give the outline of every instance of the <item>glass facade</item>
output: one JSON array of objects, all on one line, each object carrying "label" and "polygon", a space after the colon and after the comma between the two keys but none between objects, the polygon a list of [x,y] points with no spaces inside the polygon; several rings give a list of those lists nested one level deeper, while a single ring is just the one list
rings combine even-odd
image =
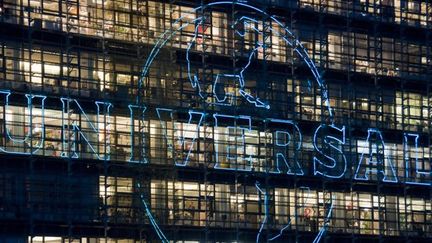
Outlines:
[{"label": "glass facade", "polygon": [[[242,1],[211,5],[217,1],[79,0],[56,1],[38,0],[0,0],[0,223],[5,230],[0,237],[9,242],[299,242],[372,240],[426,242],[432,238],[432,176],[431,172],[432,140],[432,2],[412,0],[290,0]],[[346,168],[338,163],[325,167],[343,172],[333,178],[317,173],[318,159],[333,161],[346,161]],[[319,79],[311,66],[317,66]],[[331,128],[319,130],[325,123]],[[320,137],[322,131],[331,135]]]}]

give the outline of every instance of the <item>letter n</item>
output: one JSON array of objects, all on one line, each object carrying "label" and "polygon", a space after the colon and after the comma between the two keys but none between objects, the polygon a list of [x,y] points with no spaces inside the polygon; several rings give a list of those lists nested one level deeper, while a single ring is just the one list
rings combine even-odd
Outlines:
[{"label": "letter n", "polygon": [[61,157],[78,158],[84,154],[94,155],[99,160],[110,160],[110,108],[112,107],[111,103],[96,101],[96,115],[88,115],[76,99],[66,98],[60,98],[63,106],[62,121],[62,127],[63,151]]}]

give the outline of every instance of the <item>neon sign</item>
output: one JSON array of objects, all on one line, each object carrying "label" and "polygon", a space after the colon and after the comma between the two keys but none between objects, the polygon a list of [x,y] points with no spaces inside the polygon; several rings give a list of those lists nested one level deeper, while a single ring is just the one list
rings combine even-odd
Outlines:
[{"label": "neon sign", "polygon": [[[347,169],[347,162],[346,157],[343,152],[335,143],[339,145],[345,145],[345,126],[339,128],[334,125],[327,125],[321,124],[316,130],[313,137],[313,145],[318,155],[313,158],[314,171],[314,175],[321,175],[325,177],[332,178],[339,178],[343,177]],[[321,148],[319,146],[318,138],[322,138],[323,147],[327,146],[337,152],[341,156],[340,160],[335,159],[335,158],[329,155]],[[333,136],[325,135],[328,134],[328,128],[340,134],[340,139]],[[317,136],[325,129],[327,129],[326,133],[323,136]],[[340,162],[341,166],[337,166]],[[337,169],[341,167],[344,169]]]},{"label": "neon sign", "polygon": [[[300,129],[294,121],[277,119],[268,119],[268,122],[271,123],[281,124],[286,128],[283,130],[276,130],[274,138],[274,142],[276,152],[274,154],[276,165],[275,170],[270,170],[270,173],[274,173],[281,174],[283,169],[282,167],[284,164],[287,169],[286,174],[291,175],[304,175],[304,172],[300,163],[298,159],[302,144],[302,135]],[[292,151],[294,151],[293,161],[289,161],[287,154],[289,150],[289,145],[292,145]]]},{"label": "neon sign", "polygon": [[[129,105],[130,119],[130,125],[131,123],[130,132],[130,139],[131,149],[130,156],[127,162],[142,163],[147,164],[148,162],[147,157],[147,153],[143,144],[146,144],[145,137],[145,131],[142,131],[141,128],[144,127],[145,117],[145,112],[147,108],[145,106],[133,105]],[[136,146],[141,150],[139,152],[135,153]],[[138,129],[138,133],[134,132]],[[137,137],[139,139],[134,139]],[[135,142],[138,141],[138,144]]]},{"label": "neon sign", "polygon": [[[245,142],[245,137],[244,133],[247,131],[251,131],[251,117],[247,116],[234,116],[230,115],[214,114],[213,116],[215,123],[215,128],[220,128],[219,123],[220,119],[227,120],[229,124],[226,128],[230,136],[228,136],[228,144],[224,146],[216,143],[215,146],[215,160],[216,164],[213,168],[226,170],[247,171],[251,171],[253,167],[252,162],[252,157],[250,154],[248,157],[244,151],[240,152],[240,157],[237,148],[244,148]],[[227,165],[226,167],[222,166],[221,167],[222,161]],[[221,147],[225,149],[223,151]]]},{"label": "neon sign", "polygon": [[[110,110],[112,106],[111,103],[95,101],[97,109],[96,121],[94,124],[76,99],[60,98],[63,107],[62,118],[62,129],[63,127],[62,135],[63,147],[61,157],[75,158],[79,158],[77,146],[77,136],[79,135],[85,142],[96,157],[101,160],[110,160],[110,145],[108,137],[100,131],[103,129],[101,127],[109,129],[110,123]],[[76,120],[72,118],[74,110],[77,110],[82,117],[84,117],[84,121],[89,126],[92,133],[103,138],[97,140],[102,142],[99,144],[92,144],[89,140],[88,135],[82,131],[81,127]],[[101,115],[101,110],[104,112]]]},{"label": "neon sign", "polygon": [[259,230],[256,237],[256,241],[257,243],[261,242],[261,235],[265,225],[267,223],[269,211],[268,207],[269,205],[269,201],[268,203],[269,197],[265,189],[263,189],[258,181],[256,181],[255,186],[259,195],[264,195],[264,214],[265,212],[264,218],[260,225]]},{"label": "neon sign", "polygon": [[[344,148],[347,139],[345,126],[333,123],[333,115],[325,83],[315,64],[310,58],[306,49],[287,27],[275,18],[258,9],[243,2],[224,2],[211,3],[194,9],[193,12],[199,13],[213,6],[224,5],[236,5],[264,15],[278,27],[269,26],[267,30],[277,37],[283,40],[308,67],[314,80],[308,80],[309,90],[314,82],[321,91],[321,95],[330,123],[319,125],[313,132],[312,148],[314,155],[310,161],[304,161],[300,159],[304,143],[303,133],[298,123],[292,120],[285,120],[271,116],[262,118],[263,126],[260,131],[270,138],[267,145],[270,152],[266,154],[264,170],[261,170],[248,149],[246,133],[252,133],[254,116],[226,114],[222,112],[212,113],[198,109],[183,111],[189,118],[179,127],[175,118],[181,111],[168,107],[149,108],[137,95],[136,102],[127,106],[130,116],[130,151],[128,162],[146,165],[152,163],[148,149],[148,127],[149,117],[157,117],[167,148],[167,152],[173,157],[173,166],[183,167],[191,165],[191,155],[197,144],[203,126],[211,126],[216,130],[225,132],[223,137],[213,132],[214,156],[214,169],[246,173],[255,172],[293,176],[304,176],[309,175],[306,164],[310,164],[314,175],[336,180],[345,177],[350,168]],[[246,62],[234,71],[221,73],[211,76],[211,94],[206,93],[207,88],[198,70],[191,61],[191,54],[198,44],[198,38],[203,38],[202,27],[208,19],[203,15],[192,19],[182,17],[173,23],[174,28],[163,33],[156,42],[145,63],[139,81],[139,93],[143,90],[143,81],[148,75],[153,62],[163,47],[177,34],[190,25],[194,26],[194,34],[186,48],[187,78],[189,83],[206,105],[235,107],[234,98],[237,95],[256,109],[271,110],[271,105],[246,89],[247,85],[246,72],[250,70],[252,61],[257,58],[260,50],[268,48],[263,30],[259,29],[260,21],[248,16],[237,16],[230,25],[236,36],[241,38],[250,33],[260,36],[247,53]],[[360,160],[353,164],[353,179],[361,181],[374,179],[389,183],[403,182],[431,187],[431,172],[421,167],[419,155],[419,134],[407,133],[403,137],[405,181],[398,177],[395,165],[388,153],[382,132],[374,128],[368,128],[364,142],[367,148],[361,152]],[[111,126],[110,115],[113,107],[109,102],[95,101],[96,113],[96,121],[91,120],[77,99],[59,98],[62,105],[62,150],[61,157],[73,159],[82,159],[78,146],[78,136],[83,139],[85,146],[96,159],[107,161],[111,160],[110,132]],[[19,151],[6,147],[0,147],[0,152],[30,155],[44,148],[44,103],[46,96],[30,94],[25,94],[29,111],[27,132],[22,139],[15,137],[8,128],[10,124],[5,123],[5,137],[28,148]],[[260,241],[264,227],[268,220],[268,196],[266,190],[257,182],[255,186],[259,195],[264,197],[265,215],[255,240]],[[162,242],[169,242],[158,225],[143,194],[141,200],[151,224]],[[37,138],[33,133],[32,119],[34,107],[39,99],[42,121],[41,126],[42,134]],[[327,229],[334,205],[333,197],[327,209],[324,224],[313,242],[319,242]],[[6,109],[8,111],[10,91],[0,91]],[[238,88],[234,93],[225,88],[224,82],[234,83]],[[288,224],[280,230],[279,234],[271,237],[270,241],[277,239],[291,224],[291,218]],[[85,132],[82,124],[78,124],[75,115],[79,115],[87,128]],[[91,142],[89,136],[97,136],[97,145]],[[168,134],[168,123],[173,129],[173,137]],[[30,144],[33,139],[37,144]],[[141,189],[139,182],[136,188]]]},{"label": "neon sign", "polygon": [[[189,120],[187,124],[185,124],[186,128],[184,129],[178,129],[174,120],[174,115],[175,111],[171,109],[163,108],[156,108],[157,115],[159,119],[165,139],[166,139],[169,152],[173,154],[173,156],[176,160],[175,162],[176,166],[188,166],[190,156],[195,145],[195,141],[197,138],[199,131],[201,125],[205,114],[201,112],[193,111],[189,111]],[[168,121],[163,118],[165,112],[167,118],[173,123],[174,130],[178,133],[176,137],[176,141],[169,141],[166,124]],[[180,153],[180,156],[177,156],[175,146],[177,144],[182,147],[187,144],[190,145],[185,147],[189,147],[185,159]],[[196,128],[192,131],[188,131],[187,126],[195,123],[191,122],[195,119],[199,120],[196,124]],[[183,134],[187,132],[191,132],[193,133],[192,137],[188,143],[186,141],[186,136]],[[180,159],[176,158],[180,157]]]},{"label": "neon sign", "polygon": [[[145,164],[151,164],[148,152],[144,149],[149,147],[144,136],[153,136],[148,132],[144,131],[150,120],[145,114],[152,113],[157,115],[168,151],[174,159],[173,165],[181,167],[188,166],[192,152],[197,146],[197,139],[204,126],[211,126],[215,129],[213,133],[214,157],[214,169],[243,172],[256,172],[297,176],[306,176],[305,168],[309,162],[313,168],[313,175],[338,180],[347,174],[349,164],[344,147],[347,138],[345,126],[320,124],[313,133],[312,146],[315,155],[311,161],[301,161],[299,156],[303,148],[303,133],[295,121],[272,118],[266,118],[260,127],[254,127],[255,131],[263,133],[269,138],[267,146],[271,152],[266,154],[267,164],[258,164],[247,147],[246,141],[253,129],[253,120],[258,120],[251,116],[216,113],[212,114],[196,110],[180,112],[170,108],[148,108],[131,104],[126,107],[130,112],[131,127],[130,132],[130,151],[129,162]],[[430,180],[431,172],[422,166],[419,150],[420,134],[405,133],[401,142],[403,146],[405,175],[401,176],[396,173],[396,166],[380,130],[369,127],[366,138],[358,141],[359,160],[350,164],[354,166],[352,173],[355,180],[363,181],[371,179],[389,183],[403,182],[408,184],[431,185]],[[59,102],[63,107],[62,118],[62,157],[73,159],[83,158],[78,147],[78,135],[88,149],[87,153],[93,154],[95,159],[109,161],[111,152],[109,138],[111,123],[112,104],[105,102],[95,101],[96,114],[91,117],[76,99],[60,98]],[[42,95],[24,94],[28,102],[26,118],[26,133],[18,137],[12,134],[9,122],[4,123],[4,136],[18,145],[27,147],[24,152],[6,146],[0,147],[0,152],[28,155],[33,154],[44,148],[44,102],[46,97]],[[35,136],[35,125],[31,123],[37,110],[42,122],[38,125],[43,134]],[[0,90],[6,113],[9,108],[9,97],[14,94],[9,91]],[[182,123],[176,118],[181,113],[188,118]],[[172,136],[168,136],[168,122],[172,128]],[[140,146],[135,145],[134,140],[139,141]],[[34,107],[36,103],[40,103],[38,109]],[[31,146],[29,140],[34,142]]]},{"label": "neon sign", "polygon": [[[45,102],[46,96],[40,95],[26,94],[25,96],[27,100],[27,109],[29,113],[28,119],[25,123],[26,125],[25,129],[28,132],[18,138],[14,136],[11,132],[9,128],[9,120],[10,120],[7,116],[10,111],[9,102],[10,95],[13,94],[8,90],[0,90],[0,98],[2,95],[3,103],[5,104],[4,109],[6,116],[3,130],[6,134],[6,138],[11,140],[15,144],[23,148],[21,151],[17,150],[17,146],[10,148],[0,146],[0,151],[5,153],[16,154],[23,154],[27,155],[34,154],[39,150],[43,148],[44,141],[45,137],[44,129],[45,123],[44,114]],[[40,101],[40,106],[41,114],[38,116],[42,117],[40,126],[37,129],[41,131],[41,135],[39,137],[34,135],[33,123],[34,107],[38,98]],[[36,141],[36,145],[31,144]]]},{"label": "neon sign", "polygon": [[368,145],[369,149],[367,152],[363,152],[358,163],[357,168],[354,175],[354,179],[359,180],[370,180],[369,175],[374,171],[374,175],[383,177],[380,179],[384,182],[390,182],[394,183],[399,182],[394,167],[393,163],[389,157],[385,152],[385,144],[382,135],[380,131],[376,129],[370,128],[368,131],[368,135],[366,140],[366,144]]},{"label": "neon sign", "polygon": [[[412,133],[404,133],[404,144],[403,142],[404,150],[405,172],[405,176],[406,180],[405,183],[409,184],[426,185],[430,185],[430,183],[425,182],[425,178],[429,178],[431,175],[431,171],[428,171],[421,167],[419,161],[420,160],[419,153],[419,149],[418,145],[419,135]],[[414,145],[414,149],[410,148],[410,141],[412,141]],[[414,161],[414,166],[409,162]]]},{"label": "neon sign", "polygon": [[[234,83],[238,83],[240,87],[239,90],[239,94],[245,98],[249,103],[253,104],[258,108],[270,109],[270,105],[266,103],[259,98],[254,96],[245,90],[246,79],[244,74],[251,64],[253,58],[257,56],[258,50],[265,48],[265,44],[257,40],[256,45],[248,54],[247,63],[241,67],[239,73],[227,73],[217,74],[214,79],[213,86],[213,95],[216,100],[215,105],[222,105],[231,106],[233,103],[233,93],[226,93],[222,98],[218,88],[221,84],[222,79],[234,80]],[[206,100],[208,96],[203,91],[202,85],[198,75],[193,73],[192,66],[189,58],[191,50],[196,44],[199,33],[199,29],[203,26],[206,19],[202,16],[196,25],[194,35],[191,42],[188,45],[186,55],[188,75],[189,80],[193,88],[199,89],[199,96]],[[256,28],[258,21],[248,17],[243,16],[233,23],[230,27],[235,30],[234,33],[241,37],[246,36],[246,29],[252,30],[252,32],[263,36],[263,32]],[[245,27],[243,32],[238,31],[236,27],[240,24]]]},{"label": "neon sign", "polygon": [[[158,39],[148,57],[139,80],[139,93],[143,88],[143,80],[148,74],[151,65],[161,49],[176,34],[181,31],[189,25],[195,25],[192,41],[187,45],[186,57],[188,78],[191,85],[206,103],[223,106],[233,106],[234,94],[226,90],[223,85],[224,79],[239,85],[238,93],[248,102],[258,108],[270,109],[270,105],[258,97],[254,96],[245,89],[246,83],[244,73],[250,66],[252,59],[258,55],[259,50],[267,48],[265,41],[267,36],[257,26],[260,22],[248,16],[238,16],[230,26],[234,30],[234,34],[244,38],[247,30],[262,37],[262,41],[256,41],[248,54],[247,63],[241,67],[239,72],[233,72],[217,74],[213,77],[212,97],[209,97],[199,75],[193,69],[190,58],[191,49],[196,46],[199,38],[204,38],[206,16],[202,14],[205,10],[214,6],[226,5],[230,7],[238,6],[263,15],[279,26],[282,32],[276,31],[271,25],[266,28],[286,43],[304,61],[311,71],[321,91],[321,96],[325,103],[329,117],[333,116],[325,84],[313,61],[309,57],[308,52],[287,27],[272,16],[257,8],[250,5],[245,1],[221,1],[207,4],[193,9],[194,14],[202,15],[192,20],[183,16],[172,24],[175,28],[164,32]],[[232,155],[231,150],[236,149],[245,143],[244,133],[251,130],[250,116],[235,116],[228,114],[213,114],[215,126],[219,126],[220,117],[234,121],[226,129],[234,131],[234,145],[225,146],[226,150],[222,152],[216,142],[215,162],[215,169],[231,170],[248,172],[253,170],[253,162],[251,157],[244,153]],[[281,166],[285,164],[286,174],[303,176],[304,172],[296,156],[301,148],[302,140],[301,132],[297,125],[289,121],[281,121],[287,125],[292,125],[297,132],[276,131],[274,143],[276,147],[274,155],[276,162],[276,168],[267,168],[265,172],[276,173],[283,173]],[[286,158],[286,152],[289,145],[294,145],[295,155],[292,162]],[[258,243],[268,214],[266,205],[265,220],[261,225],[256,238]],[[154,228],[162,242],[166,241],[165,236],[160,234],[160,230],[156,223]],[[184,166],[188,164],[189,152],[186,160],[182,163],[174,162],[178,166]],[[267,203],[267,194],[256,184],[257,191],[265,194],[265,200]],[[280,235],[274,236],[271,240],[277,239],[289,225],[280,230]],[[136,100],[136,105],[142,105],[139,94]],[[318,242],[322,238],[322,231],[314,242]],[[238,120],[246,121],[246,124],[237,124]],[[238,25],[244,27],[242,32],[237,29]],[[271,118],[266,121],[274,122],[279,120]],[[148,218],[153,219],[152,215],[148,211]],[[222,161],[227,163],[222,167]],[[236,137],[237,133],[240,133],[240,137]],[[158,116],[161,121],[161,117],[158,111]],[[168,145],[171,150],[173,145]],[[202,113],[203,117],[208,115]]]}]

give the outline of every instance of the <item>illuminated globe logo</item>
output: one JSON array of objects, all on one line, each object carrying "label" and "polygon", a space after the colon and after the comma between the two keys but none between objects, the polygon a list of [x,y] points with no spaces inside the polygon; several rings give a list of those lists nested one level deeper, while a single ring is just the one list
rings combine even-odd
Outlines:
[{"label": "illuminated globe logo", "polygon": [[[287,49],[291,51],[292,55],[303,62],[312,75],[312,80],[321,92],[321,98],[330,122],[334,121],[326,87],[316,66],[310,58],[306,49],[302,44],[287,27],[274,17],[259,9],[244,2],[233,2],[219,1],[198,7],[173,22],[171,28],[159,36],[144,65],[139,81],[139,95],[144,93],[144,81],[149,75],[152,65],[165,46],[172,42],[174,47],[180,47],[187,50],[181,58],[185,62],[182,72],[187,74],[184,80],[188,83],[202,104],[213,107],[230,107],[237,108],[242,104],[246,103],[254,109],[267,110],[274,112],[271,102],[262,97],[260,88],[255,87],[258,81],[251,83],[250,79],[260,75],[260,71],[255,67],[264,61],[271,47],[270,36],[280,39],[279,44],[284,43]],[[229,36],[229,40],[219,40],[223,42],[231,42],[230,48],[225,48],[222,61],[226,66],[218,73],[209,72],[205,69],[212,70],[212,60],[206,60],[206,56],[211,53],[221,54],[209,47],[206,38],[210,36],[208,26],[212,26],[212,15],[213,11],[221,13],[226,12],[228,8],[233,13],[224,27],[228,30],[223,36]],[[144,196],[140,195],[145,208],[146,213],[155,232],[162,242],[170,242],[153,216]],[[327,227],[333,206],[333,202],[324,224],[313,242],[319,242]],[[267,212],[261,223],[255,240],[260,243],[263,239],[262,233],[268,217]],[[268,196],[257,180],[255,186],[259,194],[264,195],[264,204],[267,208]],[[273,241],[280,237],[291,224],[289,219],[289,223],[285,227],[281,228],[279,233],[268,237],[268,241]],[[136,104],[143,102],[138,94]],[[187,44],[183,44],[185,32],[186,34]],[[310,188],[300,188],[298,189],[308,192]],[[231,68],[226,68],[227,64],[231,64]],[[142,187],[137,183],[138,188]]]},{"label": "illuminated globe logo", "polygon": [[[270,105],[267,104],[258,97],[255,97],[245,90],[246,79],[245,74],[250,66],[253,59],[259,55],[259,50],[263,50],[266,48],[263,41],[265,38],[264,33],[257,28],[259,21],[245,16],[243,16],[238,19],[230,26],[230,30],[235,34],[234,38],[237,37],[244,38],[247,34],[248,31],[258,36],[258,40],[256,40],[253,46],[245,53],[246,61],[242,66],[238,68],[239,72],[229,73],[224,73],[216,74],[214,77],[212,93],[216,105],[232,105],[234,94],[225,92],[223,86],[223,80],[231,81],[239,86],[238,94],[257,107],[262,107],[270,110]],[[200,32],[207,21],[205,17],[201,17],[196,25],[193,38],[188,46],[186,55],[188,75],[189,80],[193,87],[197,89],[200,97],[205,99],[208,95],[202,91],[202,82],[199,77],[199,74],[193,71],[190,59],[190,52],[194,46],[199,45],[198,41],[200,37]]]},{"label": "illuminated globe logo", "polygon": [[[149,55],[142,70],[139,82],[139,89],[142,94],[144,80],[149,74],[152,64],[160,52],[168,43],[179,41],[186,32],[189,36],[187,46],[181,45],[187,49],[183,60],[186,64],[187,79],[198,97],[205,103],[212,106],[227,106],[238,107],[241,100],[245,101],[255,107],[271,110],[271,105],[269,101],[252,92],[258,93],[263,91],[248,83],[251,76],[255,77],[262,72],[252,65],[264,60],[272,48],[270,38],[272,36],[277,38],[300,60],[305,64],[312,75],[314,81],[321,93],[321,98],[330,120],[333,116],[326,87],[316,66],[310,58],[306,49],[302,44],[287,27],[274,17],[259,9],[243,2],[228,2],[222,1],[207,4],[196,8],[186,15],[182,16],[173,23],[171,28],[160,35]],[[207,48],[210,44],[206,42],[206,36],[210,35],[210,27],[212,23],[212,11],[225,11],[231,9],[236,12],[227,24],[225,36],[230,36],[230,41],[220,40],[222,42],[231,42],[230,46],[226,48],[223,61],[225,65],[233,64],[231,68],[224,67],[224,72],[208,74],[205,66],[212,62],[210,61],[202,65],[203,56],[215,52],[213,48]]]}]

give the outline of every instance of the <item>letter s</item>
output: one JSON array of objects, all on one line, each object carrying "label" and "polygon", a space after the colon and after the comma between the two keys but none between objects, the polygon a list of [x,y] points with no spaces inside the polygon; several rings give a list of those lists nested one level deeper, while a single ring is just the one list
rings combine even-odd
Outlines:
[{"label": "letter s", "polygon": [[[346,157],[343,152],[338,146],[345,144],[345,125],[340,128],[333,125],[327,125],[321,124],[316,130],[313,139],[313,146],[317,153],[317,156],[314,156],[313,160],[314,168],[314,175],[320,174],[325,177],[332,178],[341,178],[345,174],[347,167],[347,162]],[[338,135],[338,138],[327,134],[333,133]],[[341,157],[341,159],[337,160],[336,157]],[[324,135],[321,131],[325,131]],[[332,149],[335,152],[331,152]]]}]

